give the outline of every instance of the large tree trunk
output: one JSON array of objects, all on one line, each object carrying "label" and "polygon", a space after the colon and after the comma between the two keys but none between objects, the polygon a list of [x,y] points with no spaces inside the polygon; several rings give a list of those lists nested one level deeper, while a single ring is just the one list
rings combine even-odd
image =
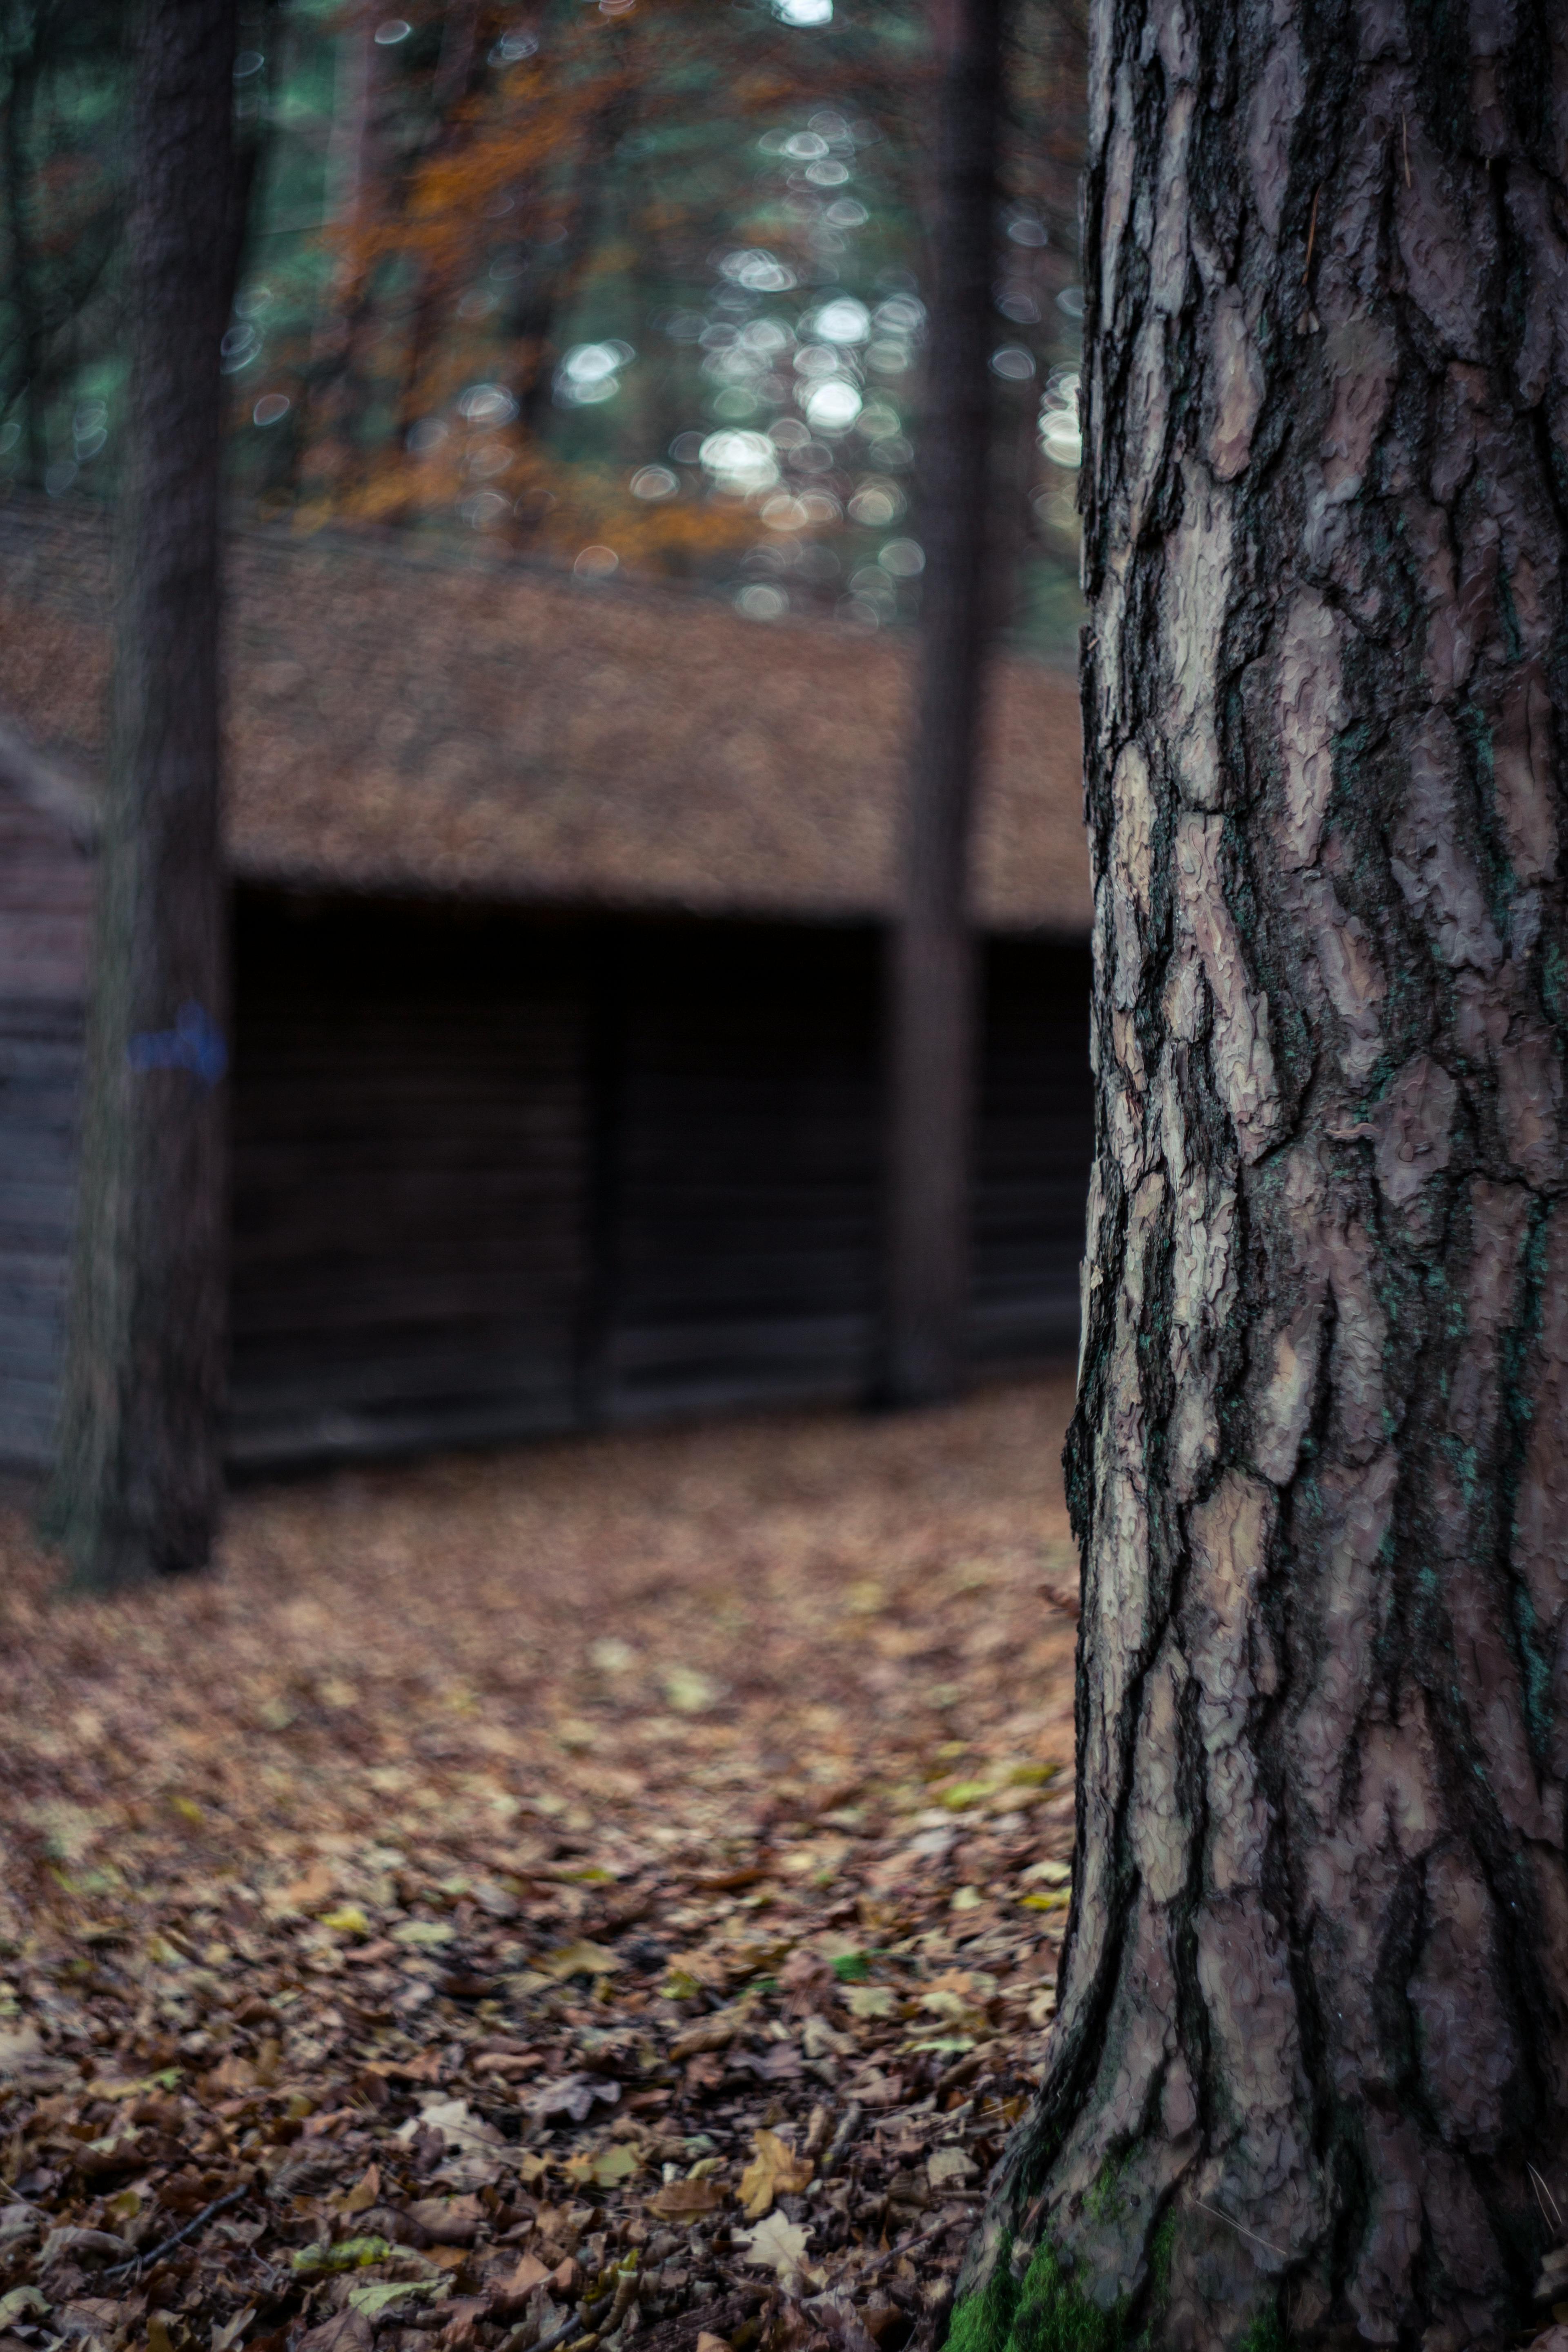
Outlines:
[{"label": "large tree trunk", "polygon": [[940,0],[936,18],[944,55],[936,180],[935,282],[929,322],[931,351],[921,518],[926,561],[915,723],[909,761],[902,847],[902,907],[892,941],[890,981],[889,1163],[885,1391],[889,1402],[916,1405],[951,1395],[960,1372],[968,1296],[969,1167],[973,1104],[977,973],[966,906],[969,822],[981,728],[987,612],[984,574],[991,396],[988,362],[1004,0]]},{"label": "large tree trunk", "polygon": [[1068,1475],[1083,1553],[1076,1893],[1040,2097],[1007,2156],[954,2326],[960,2345],[1193,2345],[1362,2340],[1453,2352],[1527,2323],[1544,2224],[1527,2167],[1568,2207],[1568,1226],[1562,1103],[1568,981],[1559,824],[1568,425],[1568,22],[1547,0],[1438,12],[1386,0],[1097,0],[1090,99],[1085,710],[1096,904],[1093,1039],[1101,1111],[1089,1213],[1082,1381]]},{"label": "large tree trunk", "polygon": [[119,513],[111,750],[98,865],[98,906],[72,1317],[59,1466],[46,1517],[81,1582],[102,1586],[156,1570],[198,1568],[206,1559],[220,1503],[219,1419],[225,1358],[226,1206],[223,1028],[226,993],[226,897],[219,828],[218,526],[221,446],[219,346],[228,313],[239,226],[231,112],[236,0],[150,0],[138,19],[126,475]]}]

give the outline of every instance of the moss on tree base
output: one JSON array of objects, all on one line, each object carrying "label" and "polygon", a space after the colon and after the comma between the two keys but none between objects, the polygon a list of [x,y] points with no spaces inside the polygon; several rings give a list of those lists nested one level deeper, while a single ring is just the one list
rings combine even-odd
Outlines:
[{"label": "moss on tree base", "polygon": [[[1155,2352],[1168,2308],[1174,2216],[1168,2214],[1150,2246],[1147,2281],[1142,2292],[1103,2308],[1085,2293],[1048,2242],[1037,2249],[1021,2276],[1015,2274],[1005,2246],[986,2283],[954,2306],[947,2334],[945,2352]],[[1257,2310],[1241,2342],[1239,2352],[1285,2352],[1286,2336],[1272,2300]]]}]

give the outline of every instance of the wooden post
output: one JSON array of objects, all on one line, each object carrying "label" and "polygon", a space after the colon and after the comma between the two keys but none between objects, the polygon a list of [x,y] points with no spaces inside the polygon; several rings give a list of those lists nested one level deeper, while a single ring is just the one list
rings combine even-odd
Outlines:
[{"label": "wooden post", "polygon": [[902,842],[902,904],[892,942],[890,982],[890,1151],[884,1397],[891,1404],[920,1404],[952,1394],[961,1369],[968,1297],[969,1176],[977,1015],[977,970],[966,908],[966,845],[981,725],[984,660],[984,571],[990,400],[988,356],[1003,0],[943,0],[936,15],[942,62],[922,526],[926,561],[921,654]]}]

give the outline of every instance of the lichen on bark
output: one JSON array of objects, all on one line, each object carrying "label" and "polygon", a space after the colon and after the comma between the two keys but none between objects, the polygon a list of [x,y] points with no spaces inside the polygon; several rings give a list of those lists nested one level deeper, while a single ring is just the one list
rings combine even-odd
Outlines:
[{"label": "lichen on bark", "polygon": [[1100,1104],[1068,1488],[1082,1549],[1076,1891],[1039,2095],[1002,2166],[952,2324],[963,2352],[1363,2341],[1456,2352],[1527,2324],[1542,2224],[1531,2165],[1568,2209],[1568,1188],[1564,1182],[1565,924],[1559,840],[1568,673],[1568,19],[1546,0],[1093,0],[1086,213],[1084,731],[1096,913],[1092,1049]]}]

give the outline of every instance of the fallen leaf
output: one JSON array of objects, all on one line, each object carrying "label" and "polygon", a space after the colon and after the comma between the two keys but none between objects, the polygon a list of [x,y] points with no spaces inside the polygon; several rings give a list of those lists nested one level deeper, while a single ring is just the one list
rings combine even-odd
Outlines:
[{"label": "fallen leaf", "polygon": [[[374,2333],[370,2317],[364,2310],[352,2305],[304,2335],[299,2341],[297,2352],[370,2352]],[[218,2352],[215,2342],[213,2352]]]},{"label": "fallen leaf", "polygon": [[405,2282],[376,2282],[351,2287],[346,2297],[347,2308],[374,2320],[400,2302],[412,2297],[438,2302],[450,2294],[451,2281],[445,2276]]},{"label": "fallen leaf", "polygon": [[725,2193],[719,2183],[710,2179],[687,2179],[668,2183],[649,2200],[649,2210],[661,2219],[673,2220],[696,2219],[716,2211],[723,2205]]},{"label": "fallen leaf", "polygon": [[899,2008],[898,1997],[890,1987],[868,1983],[850,1985],[846,1995],[847,2005],[852,2016],[858,2020],[868,2021],[896,2017]]},{"label": "fallen leaf", "polygon": [[0,2080],[25,2074],[45,2061],[47,2056],[37,2028],[30,2023],[0,2032]]},{"label": "fallen leaf", "polygon": [[747,2220],[756,2221],[770,2211],[777,2196],[804,2190],[815,2175],[815,2164],[809,2159],[798,2157],[792,2146],[773,2130],[762,2127],[752,2134],[753,2157],[742,2174],[739,2191]]},{"label": "fallen leaf", "polygon": [[743,2249],[742,2259],[749,2264],[773,2270],[787,2291],[804,2277],[808,2232],[805,2225],[790,2221],[775,2210],[747,2231],[737,2233],[734,2242]]},{"label": "fallen leaf", "polygon": [[316,1909],[329,1902],[336,1891],[338,1879],[336,1868],[319,1859],[302,1876],[284,1887],[269,1890],[264,1898],[265,1909],[274,1916]]},{"label": "fallen leaf", "polygon": [[[215,2326],[210,2332],[208,2352],[230,2352],[256,2319],[257,2308],[253,2305],[242,2309],[222,2326]],[[363,2347],[357,2344],[342,2347],[342,2352],[363,2352]]]},{"label": "fallen leaf", "polygon": [[447,2147],[464,2154],[489,2154],[506,2145],[496,2127],[474,2114],[468,2102],[459,2098],[427,2102],[417,2115],[400,2126],[395,2136],[399,2140],[411,2141],[422,2128],[438,2133]]},{"label": "fallen leaf", "polygon": [[348,1905],[321,1915],[320,1924],[334,1932],[363,1937],[369,1935],[371,1923],[363,1910],[357,1906]]},{"label": "fallen leaf", "polygon": [[125,2259],[131,2251],[124,2240],[116,2234],[89,2228],[66,2226],[53,2229],[45,2240],[38,2260],[40,2268],[46,2270],[65,2260],[89,2264],[117,2263]]},{"label": "fallen leaf", "polygon": [[719,1687],[709,1677],[691,1668],[679,1665],[669,1670],[662,1680],[667,1703],[676,1713],[690,1715],[704,1713],[716,1705],[721,1695]]},{"label": "fallen leaf", "polygon": [[544,2284],[550,2274],[548,2266],[534,2254],[525,2254],[520,2260],[514,2271],[495,2291],[496,2300],[504,2307],[522,2305],[535,2289]]},{"label": "fallen leaf", "polygon": [[755,2002],[749,1996],[739,2002],[709,2015],[683,2032],[672,2041],[669,2050],[670,2059],[679,2061],[696,2054],[711,2052],[726,2047],[752,2024]]},{"label": "fallen leaf", "polygon": [[569,2157],[564,2168],[567,2179],[578,2185],[593,2184],[604,2188],[614,2187],[633,2177],[641,2167],[636,2152],[624,2142],[595,2154],[581,2152]]},{"label": "fallen leaf", "polygon": [[620,1970],[623,1964],[615,1953],[591,1941],[582,1940],[563,1946],[547,1955],[536,1964],[543,1973],[552,1979],[564,1979],[577,1974],[598,1976],[613,1975]]},{"label": "fallen leaf", "polygon": [[438,2245],[471,2245],[484,2220],[484,2210],[476,2195],[469,2194],[446,2198],[433,2198],[417,2200],[407,2208],[407,2218],[415,2226]]},{"label": "fallen leaf", "polygon": [[46,2318],[52,2307],[47,2298],[34,2285],[20,2285],[0,2296],[0,2326],[9,2327],[30,2317]]},{"label": "fallen leaf", "polygon": [[580,2072],[555,2078],[533,2093],[528,2102],[530,2113],[542,2120],[563,2115],[578,2123],[585,2121],[595,2101],[608,2105],[619,2103],[620,2084],[605,2077]]},{"label": "fallen leaf", "polygon": [[379,2167],[373,2163],[354,2186],[333,2201],[333,2210],[343,2217],[370,2209],[376,2203],[381,2194],[381,2176]]},{"label": "fallen leaf", "polygon": [[456,1940],[456,1928],[448,1922],[416,1919],[404,1922],[392,1930],[392,1940],[396,1944],[412,1948],[436,1948],[443,1947]]},{"label": "fallen leaf", "polygon": [[366,2266],[388,2257],[395,2251],[388,2241],[377,2235],[346,2239],[334,2244],[321,2240],[296,2251],[290,2257],[290,2267],[297,2274],[347,2271]]}]

